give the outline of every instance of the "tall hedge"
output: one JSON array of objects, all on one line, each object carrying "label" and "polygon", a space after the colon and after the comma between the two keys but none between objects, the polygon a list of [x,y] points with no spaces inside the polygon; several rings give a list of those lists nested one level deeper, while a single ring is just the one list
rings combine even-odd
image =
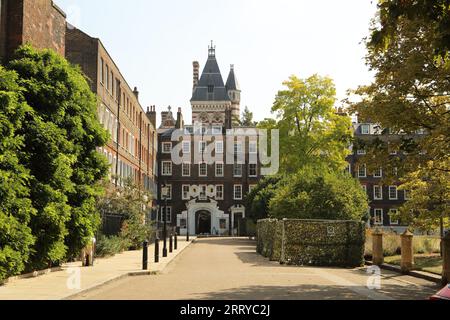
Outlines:
[{"label": "tall hedge", "polygon": [[362,266],[364,262],[365,236],[365,223],[356,221],[303,220],[288,219],[282,220],[271,220],[267,219],[258,221],[258,253],[275,261],[285,264],[296,265],[321,266],[352,267]]},{"label": "tall hedge", "polygon": [[29,226],[30,219],[35,213],[29,198],[29,190],[27,184],[30,178],[29,172],[19,161],[19,154],[23,144],[23,137],[16,132],[22,127],[25,115],[29,110],[20,93],[21,89],[17,82],[17,75],[13,72],[7,71],[0,65],[0,282],[8,277],[22,272],[29,258],[34,239]]},{"label": "tall hedge", "polygon": [[62,57],[50,50],[36,51],[28,45],[17,50],[13,59],[8,63],[8,68],[18,74],[17,82],[22,88],[23,97],[31,110],[25,113],[23,124],[17,134],[24,137],[19,159],[21,164],[30,171],[29,189],[32,206],[38,211],[31,217],[30,226],[36,239],[28,266],[30,270],[48,267],[79,254],[81,249],[93,235],[99,223],[99,216],[95,207],[95,201],[101,190],[98,186],[98,182],[107,175],[108,167],[106,159],[96,151],[97,147],[105,144],[109,136],[99,123],[96,115],[97,101],[82,73],[70,64]]}]

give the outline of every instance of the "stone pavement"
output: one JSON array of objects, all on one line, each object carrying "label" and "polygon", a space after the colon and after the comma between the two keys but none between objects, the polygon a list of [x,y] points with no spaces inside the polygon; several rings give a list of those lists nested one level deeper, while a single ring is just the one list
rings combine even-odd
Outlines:
[{"label": "stone pavement", "polygon": [[[0,300],[57,300],[68,299],[72,296],[94,289],[106,284],[134,275],[149,275],[161,272],[167,267],[169,263],[195,240],[195,236],[191,238],[191,242],[186,242],[184,237],[178,236],[178,250],[168,254],[168,258],[162,258],[162,252],[163,242],[160,240],[160,263],[154,264],[154,244],[149,246],[149,265],[148,271],[142,271],[142,250],[125,252],[110,258],[96,259],[94,267],[84,268],[81,267],[81,262],[69,263],[62,266],[62,270],[54,272],[34,278],[22,279],[15,279],[10,281],[5,285],[0,287]],[[169,245],[169,241],[167,241],[167,248]]]},{"label": "stone pavement", "polygon": [[213,238],[209,239],[199,239],[187,249],[160,274],[148,277],[131,277],[112,283],[89,292],[78,295],[74,299],[101,300],[129,299],[146,300],[193,300],[343,300],[425,300],[441,288],[432,282],[383,270],[377,288],[377,278],[365,268],[350,269],[283,266],[257,255],[255,249],[256,243],[243,238]]}]

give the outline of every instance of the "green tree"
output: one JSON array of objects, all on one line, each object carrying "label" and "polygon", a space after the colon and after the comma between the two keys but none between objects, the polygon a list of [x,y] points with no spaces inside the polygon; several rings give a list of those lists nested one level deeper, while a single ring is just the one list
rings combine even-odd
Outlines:
[{"label": "green tree", "polygon": [[36,213],[30,201],[28,184],[30,178],[28,170],[19,162],[19,153],[23,144],[23,136],[17,134],[18,129],[22,127],[25,115],[30,110],[21,96],[21,89],[17,83],[17,75],[0,67],[0,281],[6,278],[20,273],[24,270],[29,258],[34,241],[29,224],[31,217]]},{"label": "green tree", "polygon": [[150,240],[152,230],[150,222],[147,219],[148,212],[152,209],[151,207],[153,196],[151,193],[141,190],[130,180],[126,180],[122,188],[116,189],[110,185],[106,186],[107,192],[99,198],[97,205],[99,211],[105,213],[119,215],[123,217],[123,222],[120,234],[120,238],[129,248],[136,249],[140,248],[144,240]]},{"label": "green tree", "polygon": [[330,78],[314,75],[307,79],[300,79],[293,75],[283,84],[288,88],[278,92],[272,111],[277,113],[278,122],[277,127],[280,131],[280,162],[282,171],[292,173],[308,165],[321,165],[325,163],[327,167],[337,170],[343,170],[346,165],[346,158],[349,153],[349,147],[351,143],[353,133],[351,127],[351,121],[349,117],[338,115],[335,110],[334,105],[336,101],[334,84]]},{"label": "green tree", "polygon": [[282,180],[282,176],[268,176],[261,179],[256,187],[249,193],[247,195],[245,199],[246,216],[256,222],[261,219],[266,219],[269,215],[269,203],[276,191],[279,185]]},{"label": "green tree", "polygon": [[436,54],[445,57],[450,49],[450,0],[405,0],[401,1],[395,0],[384,0],[379,2],[378,7],[378,14],[379,18],[378,23],[378,27],[373,30],[370,41],[371,45],[382,49],[389,45],[392,38],[396,36],[397,26],[402,19],[414,20],[419,19],[432,26],[433,32],[436,36],[433,44]]},{"label": "green tree", "polygon": [[20,161],[30,172],[30,194],[33,206],[38,211],[32,218],[30,224],[36,240],[31,258],[30,268],[40,268],[50,266],[68,258],[76,257],[96,231],[99,223],[99,216],[95,206],[95,200],[101,191],[98,182],[106,176],[108,169],[107,160],[95,150],[107,142],[108,134],[99,123],[96,115],[97,99],[90,89],[86,79],[78,68],[73,67],[62,57],[50,50],[37,51],[29,46],[23,46],[17,50],[13,59],[7,66],[18,74],[18,83],[23,89],[23,95],[31,110],[27,112],[22,126],[16,134],[24,136],[24,141]]},{"label": "green tree", "polygon": [[249,108],[246,106],[244,109],[240,123],[241,126],[248,127],[252,127],[257,125],[257,121],[256,123],[253,119],[254,116],[252,112],[250,112]]},{"label": "green tree", "polygon": [[[449,203],[450,195],[450,173],[445,171],[433,170],[434,164],[431,162],[425,165],[421,170],[417,170],[408,174],[403,180],[404,184],[399,188],[409,192],[411,200],[407,201],[400,209],[399,219],[403,222],[422,231],[434,231],[441,227],[444,228],[450,226],[450,207]],[[447,159],[447,165],[449,164]]]},{"label": "green tree", "polygon": [[274,194],[269,203],[270,217],[278,218],[311,219],[342,220],[362,220],[367,219],[368,201],[367,196],[361,187],[358,181],[352,178],[349,174],[342,171],[337,171],[317,170],[311,167],[305,167],[295,174],[289,176],[285,183],[277,186]]},{"label": "green tree", "polygon": [[[435,206],[434,200],[442,195],[440,188],[433,187],[435,179],[449,172],[448,162],[450,141],[450,113],[448,107],[450,103],[450,66],[448,40],[449,1],[410,0],[412,1],[380,1],[379,11],[372,27],[372,36],[366,43],[368,51],[366,59],[369,67],[376,74],[373,84],[359,87],[354,93],[361,98],[358,102],[350,104],[363,120],[378,123],[383,133],[369,147],[369,157],[376,166],[383,166],[385,173],[399,172],[397,178],[404,176],[403,182],[414,190],[426,190],[431,193],[429,197],[422,197],[419,192],[412,192],[419,198],[411,200],[411,204],[419,205],[418,210],[427,210],[425,214],[403,216],[407,222],[412,222],[411,218],[418,217],[417,223],[423,225],[425,221],[419,217],[428,217],[430,226],[446,211],[428,209]],[[390,151],[398,151],[408,154],[405,158],[389,156]],[[424,202],[427,198],[430,202],[427,206]],[[395,139],[391,134],[398,134]]]}]

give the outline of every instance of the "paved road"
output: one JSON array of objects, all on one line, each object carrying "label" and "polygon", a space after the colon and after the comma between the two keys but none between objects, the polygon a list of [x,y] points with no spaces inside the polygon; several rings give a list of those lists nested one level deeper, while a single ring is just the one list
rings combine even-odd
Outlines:
[{"label": "paved road", "polygon": [[95,291],[79,296],[78,299],[108,300],[113,299],[159,300],[198,299],[231,299],[292,300],[357,299],[361,300],[376,299],[388,300],[393,299],[425,299],[437,291],[437,286],[427,281],[383,271],[380,290],[372,290],[367,287],[368,275],[365,268],[355,269],[316,268],[283,266],[259,256],[255,252],[255,242],[244,239],[234,239],[199,239],[171,263],[160,276],[132,277],[110,284]]}]

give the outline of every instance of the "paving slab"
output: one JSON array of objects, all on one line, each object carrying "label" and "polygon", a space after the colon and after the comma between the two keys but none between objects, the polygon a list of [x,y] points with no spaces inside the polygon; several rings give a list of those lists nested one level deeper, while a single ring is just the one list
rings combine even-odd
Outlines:
[{"label": "paving slab", "polygon": [[194,236],[190,242],[186,242],[182,237],[178,237],[178,250],[168,253],[168,257],[162,258],[162,240],[160,243],[160,263],[154,263],[154,244],[150,245],[148,250],[149,254],[149,263],[147,272],[142,270],[142,250],[138,251],[128,251],[110,258],[96,259],[94,267],[81,267],[81,262],[69,263],[63,265],[60,271],[51,272],[37,277],[23,279],[15,277],[0,288],[0,300],[57,300],[68,299],[81,293],[89,291],[115,281],[131,276],[156,274],[163,271],[169,264],[195,240]]}]

